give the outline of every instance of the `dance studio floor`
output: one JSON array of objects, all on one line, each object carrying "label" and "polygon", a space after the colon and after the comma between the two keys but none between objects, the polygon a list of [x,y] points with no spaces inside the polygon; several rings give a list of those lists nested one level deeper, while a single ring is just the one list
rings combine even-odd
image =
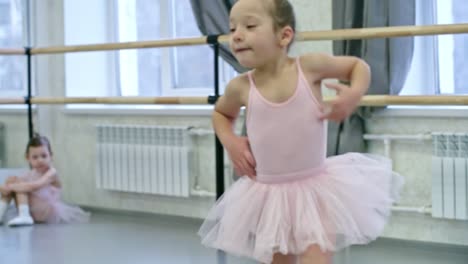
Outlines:
[{"label": "dance studio floor", "polygon": [[[10,228],[0,225],[0,263],[31,264],[86,264],[103,263],[124,264],[128,263],[137,264],[156,264],[163,263],[186,264],[192,263],[215,264],[246,264],[255,263],[244,259],[220,255],[213,250],[207,249],[200,245],[196,232],[201,222],[197,220],[141,214],[132,215],[114,212],[97,211],[93,213],[92,221],[88,224],[76,225],[36,225],[32,227]],[[414,264],[434,264],[438,263],[451,264],[468,264],[468,248],[457,248],[439,245],[432,245],[401,241],[381,239],[367,246],[354,247],[346,252],[342,252],[335,257],[334,263],[365,264],[409,263]]]}]

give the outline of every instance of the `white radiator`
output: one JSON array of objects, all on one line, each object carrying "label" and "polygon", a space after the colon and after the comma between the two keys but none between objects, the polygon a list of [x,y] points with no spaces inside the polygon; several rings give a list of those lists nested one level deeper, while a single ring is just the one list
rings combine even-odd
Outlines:
[{"label": "white radiator", "polygon": [[464,220],[468,220],[468,183],[467,179],[468,169],[468,134],[456,133],[433,133],[433,140],[432,181],[432,217]]},{"label": "white radiator", "polygon": [[184,197],[189,197],[191,173],[190,169],[192,150],[188,127],[150,126],[104,125],[97,125],[96,184],[98,188],[110,190]]}]

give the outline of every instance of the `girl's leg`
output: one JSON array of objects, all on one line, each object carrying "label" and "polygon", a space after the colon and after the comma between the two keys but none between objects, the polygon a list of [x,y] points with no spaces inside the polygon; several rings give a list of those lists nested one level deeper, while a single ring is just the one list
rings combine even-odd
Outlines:
[{"label": "girl's leg", "polygon": [[[3,186],[0,186],[0,225],[3,221],[3,218],[6,211],[13,197],[13,195],[11,192],[3,190]],[[5,182],[5,184],[13,183],[17,181],[18,178],[14,176],[10,177],[8,177]]]},{"label": "girl's leg", "polygon": [[21,226],[30,225],[34,224],[34,221],[30,214],[29,206],[28,195],[27,193],[16,193],[16,202],[18,210],[18,216],[14,218],[10,221],[8,223],[9,226]]},{"label": "girl's leg", "polygon": [[311,245],[300,257],[300,264],[332,264],[332,253],[330,252],[324,252],[316,245]]},{"label": "girl's leg", "polygon": [[[13,195],[11,194],[2,194],[4,193],[0,194],[0,202],[5,203],[6,205],[10,205],[9,204],[11,201],[13,197]],[[0,187],[1,189],[1,185]]]},{"label": "girl's leg", "polygon": [[14,176],[9,176],[5,181],[5,185],[0,185],[0,193],[3,201],[7,201],[9,202],[13,196],[11,192],[5,190],[3,187],[8,184],[15,183],[19,180],[18,177]]},{"label": "girl's leg", "polygon": [[4,192],[3,186],[0,186],[0,198],[1,202],[3,202],[9,204],[9,203],[13,197],[12,193]]},{"label": "girl's leg", "polygon": [[10,204],[8,203],[12,200],[13,196],[10,194],[6,195],[0,195],[1,198],[0,199],[1,201]]},{"label": "girl's leg", "polygon": [[9,205],[12,198],[12,196],[10,195],[6,195],[2,194],[1,196],[0,203],[0,224],[4,223],[3,222],[3,218],[7,210]]},{"label": "girl's leg", "polygon": [[278,253],[273,256],[273,260],[272,264],[296,264],[296,256],[294,255],[283,255]]}]

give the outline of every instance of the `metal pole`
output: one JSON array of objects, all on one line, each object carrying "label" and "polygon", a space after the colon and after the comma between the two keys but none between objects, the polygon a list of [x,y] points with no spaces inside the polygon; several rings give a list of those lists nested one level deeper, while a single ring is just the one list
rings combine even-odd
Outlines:
[{"label": "metal pole", "polygon": [[[216,167],[216,199],[220,198],[224,192],[224,149],[219,139],[215,133],[215,151],[216,159],[215,157]],[[219,90],[219,48],[218,35],[211,35],[207,37],[207,43],[213,46],[214,54],[214,96],[210,96],[207,101],[211,104],[215,104],[220,95]],[[217,250],[217,263],[222,264],[226,263],[226,255],[223,251]]]},{"label": "metal pole", "polygon": [[34,129],[33,125],[32,106],[31,102],[32,92],[32,76],[31,78],[32,71],[31,54],[31,50],[30,46],[25,48],[25,53],[27,57],[27,95],[25,98],[25,104],[27,104],[28,108],[28,126],[29,138],[33,138]]},{"label": "metal pole", "polygon": [[[215,137],[215,144],[216,166],[216,198],[218,199],[224,192],[224,150],[222,145],[220,141],[216,135]],[[214,52],[214,96],[209,102],[214,104],[220,95],[219,90],[219,48],[218,35],[211,35],[207,37],[208,43],[213,46]]]}]

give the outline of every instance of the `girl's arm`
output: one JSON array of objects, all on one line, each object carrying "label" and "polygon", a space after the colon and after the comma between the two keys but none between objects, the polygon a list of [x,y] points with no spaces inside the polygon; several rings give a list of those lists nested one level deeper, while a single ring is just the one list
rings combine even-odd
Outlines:
[{"label": "girl's arm", "polygon": [[242,176],[245,175],[252,177],[256,175],[255,168],[256,164],[250,149],[247,137],[240,137],[235,134],[233,129],[235,121],[239,114],[241,108],[244,104],[246,90],[243,88],[248,87],[248,80],[247,85],[243,82],[247,79],[245,75],[241,75],[230,81],[226,88],[224,95],[220,97],[216,104],[212,119],[214,129],[221,142],[226,149],[233,164],[235,170],[237,174]]},{"label": "girl's arm", "polygon": [[367,92],[370,82],[371,75],[369,65],[363,60],[357,57],[351,56],[334,56],[322,53],[313,53],[305,55],[301,58],[301,61],[304,65],[306,71],[310,74],[314,75],[313,79],[317,82],[320,82],[324,79],[332,78],[351,83],[350,84],[350,89],[356,96],[361,97]]},{"label": "girl's arm", "polygon": [[324,79],[332,78],[342,81],[349,82],[349,85],[337,83],[327,83],[326,87],[336,90],[337,94],[337,98],[330,103],[330,109],[324,114],[323,118],[330,119],[336,121],[340,121],[349,116],[359,103],[362,97],[367,91],[369,87],[371,75],[369,66],[366,62],[359,58],[351,56],[334,56],[318,53],[305,55],[300,59],[307,73],[315,83],[319,83]]},{"label": "girl's arm", "polygon": [[45,174],[38,179],[34,181],[23,182],[21,183],[16,183],[8,184],[8,187],[11,191],[16,192],[25,193],[32,192],[43,187],[48,185],[55,181],[57,176],[57,173],[55,168],[51,167]]},{"label": "girl's arm", "polygon": [[230,139],[235,136],[234,129],[233,129],[235,121],[239,115],[240,109],[242,105],[240,97],[240,92],[238,86],[236,89],[236,79],[230,81],[226,87],[225,92],[218,100],[215,107],[212,119],[213,125],[216,133],[221,142],[225,145],[229,145]]}]

